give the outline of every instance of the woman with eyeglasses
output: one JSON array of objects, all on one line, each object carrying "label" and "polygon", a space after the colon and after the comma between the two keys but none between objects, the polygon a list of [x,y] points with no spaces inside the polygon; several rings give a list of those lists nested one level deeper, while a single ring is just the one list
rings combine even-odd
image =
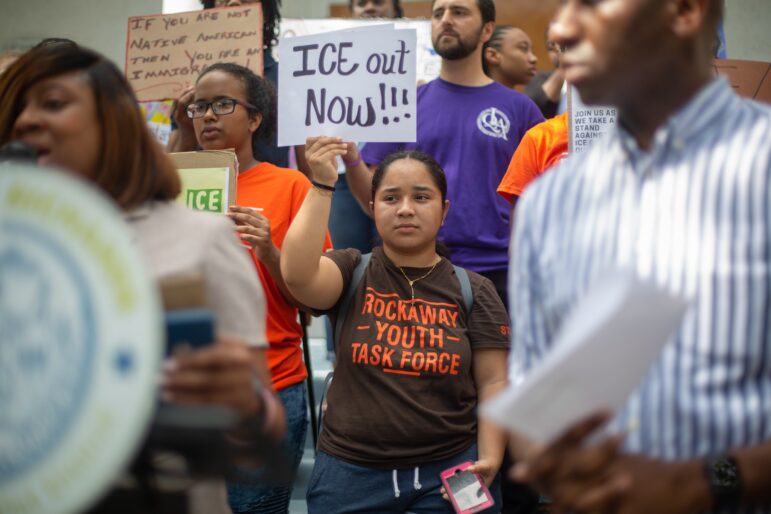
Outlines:
[{"label": "woman with eyeglasses", "polygon": [[[174,202],[182,187],[176,169],[152,137],[139,110],[132,89],[117,67],[99,54],[67,41],[37,46],[19,58],[0,78],[0,145],[17,140],[36,150],[38,164],[53,166],[96,185],[122,209],[150,272],[158,281],[181,274],[199,274],[203,278],[206,302],[215,315],[217,341],[206,347],[175,356],[164,368],[160,388],[165,400],[176,403],[229,406],[249,423],[239,435],[253,432],[255,418],[262,426],[263,434],[279,439],[283,433],[283,411],[270,388],[265,355],[265,300],[245,250],[234,235],[232,223],[212,214],[192,211]],[[190,499],[192,512],[227,512],[224,485],[220,484],[220,493],[202,504],[200,495]]]},{"label": "woman with eyeglasses", "polygon": [[[268,300],[267,334],[269,343],[268,360],[274,387],[283,403],[287,414],[287,431],[284,444],[296,467],[302,458],[307,422],[307,406],[305,380],[307,376],[301,349],[302,328],[298,321],[299,312],[294,300],[286,288],[280,272],[280,249],[287,230],[311,186],[307,178],[296,170],[281,168],[268,162],[259,162],[257,149],[260,142],[270,138],[275,128],[276,112],[275,92],[271,84],[245,67],[229,63],[216,63],[205,70],[197,80],[192,101],[185,110],[192,120],[198,144],[205,150],[235,149],[239,165],[237,184],[236,206],[231,206],[229,215],[235,221],[242,240],[252,248],[254,260]],[[230,504],[234,512],[287,512],[292,487],[261,488],[250,484],[249,473],[244,472],[241,480],[228,483]],[[324,247],[332,247],[327,234]]]}]

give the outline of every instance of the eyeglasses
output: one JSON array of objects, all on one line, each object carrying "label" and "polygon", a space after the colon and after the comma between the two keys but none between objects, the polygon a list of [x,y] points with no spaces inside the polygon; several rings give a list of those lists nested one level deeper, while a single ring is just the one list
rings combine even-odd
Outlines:
[{"label": "eyeglasses", "polygon": [[257,111],[257,108],[250,104],[233,98],[221,98],[208,102],[202,101],[194,102],[188,105],[186,111],[188,117],[192,119],[204,117],[210,106],[215,115],[226,115],[234,112],[236,105],[240,105],[249,110]]}]

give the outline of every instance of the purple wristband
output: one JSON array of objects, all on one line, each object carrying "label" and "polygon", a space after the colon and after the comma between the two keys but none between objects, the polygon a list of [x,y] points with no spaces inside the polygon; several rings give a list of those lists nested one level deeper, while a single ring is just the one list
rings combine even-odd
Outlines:
[{"label": "purple wristband", "polygon": [[343,159],[343,163],[347,168],[350,167],[355,167],[361,164],[362,160],[360,156],[357,160],[353,161],[347,161]]}]

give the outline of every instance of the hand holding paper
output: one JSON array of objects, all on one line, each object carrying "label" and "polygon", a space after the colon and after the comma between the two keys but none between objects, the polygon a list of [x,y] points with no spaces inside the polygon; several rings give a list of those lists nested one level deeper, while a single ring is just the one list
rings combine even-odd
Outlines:
[{"label": "hand holding paper", "polygon": [[550,441],[572,424],[598,410],[620,408],[639,385],[671,335],[680,324],[687,307],[686,302],[631,275],[615,273],[607,276],[593,287],[563,325],[547,357],[519,385],[515,381],[501,394],[482,406],[482,414],[506,428],[517,432],[534,441]]},{"label": "hand holding paper", "polygon": [[237,223],[236,230],[242,240],[250,245],[253,249],[258,259],[264,262],[269,255],[277,250],[271,238],[271,233],[270,220],[257,210],[252,208],[234,205],[229,208],[228,216]]},{"label": "hand holding paper", "polygon": [[[517,434],[540,444],[520,453],[511,477],[515,480],[532,484],[552,498],[558,510],[640,513],[688,512],[686,504],[672,500],[680,494],[676,489],[686,474],[683,470],[690,463],[665,463],[639,456],[624,455],[619,452],[624,433],[592,442],[593,435],[613,416],[608,409],[620,408],[640,383],[683,318],[687,305],[685,301],[625,273],[606,275],[593,287],[564,323],[547,357],[520,383],[513,382],[502,394],[482,406],[482,413]],[[695,476],[701,479],[700,467]]]},{"label": "hand holding paper", "polygon": [[552,499],[552,509],[557,511],[586,512],[614,512],[620,514],[677,514],[706,512],[711,506],[712,498],[707,489],[707,483],[704,479],[703,460],[698,458],[684,461],[662,461],[639,455],[621,454],[619,450],[622,436],[614,436],[592,444],[586,443],[593,433],[609,420],[609,413],[598,413],[576,423],[557,439],[545,447],[520,459],[510,475],[513,480],[533,485]]}]

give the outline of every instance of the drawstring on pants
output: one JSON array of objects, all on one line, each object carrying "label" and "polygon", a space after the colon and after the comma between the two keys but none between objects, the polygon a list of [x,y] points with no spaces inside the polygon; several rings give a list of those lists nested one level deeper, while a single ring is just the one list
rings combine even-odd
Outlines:
[{"label": "drawstring on pants", "polygon": [[[401,493],[398,486],[398,470],[394,469],[392,472],[392,478],[394,494],[395,498],[399,498]],[[413,486],[415,490],[422,490],[422,485],[419,480],[419,466],[414,467],[414,477]]]}]

